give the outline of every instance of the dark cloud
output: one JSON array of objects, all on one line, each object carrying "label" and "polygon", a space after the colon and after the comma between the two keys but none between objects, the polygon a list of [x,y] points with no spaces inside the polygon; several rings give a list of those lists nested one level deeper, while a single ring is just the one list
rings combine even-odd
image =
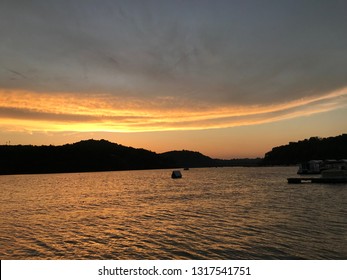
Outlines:
[{"label": "dark cloud", "polygon": [[141,98],[149,98],[157,96],[171,96],[197,99],[208,102],[231,104],[260,104],[279,103],[332,91],[346,86],[347,68],[347,35],[346,1],[109,1],[15,1],[3,0],[0,4],[0,88],[17,88],[36,91],[61,91],[83,93],[109,93],[115,95],[129,95]]},{"label": "dark cloud", "polygon": [[138,116],[128,116],[116,115],[118,116],[110,115],[106,116],[102,115],[73,114],[61,113],[56,113],[44,112],[30,109],[7,107],[0,107],[0,118],[11,119],[17,119],[27,121],[27,120],[56,122],[71,123],[97,122],[109,121],[116,122],[122,122],[122,124],[132,123],[133,122],[145,121],[149,118]]}]

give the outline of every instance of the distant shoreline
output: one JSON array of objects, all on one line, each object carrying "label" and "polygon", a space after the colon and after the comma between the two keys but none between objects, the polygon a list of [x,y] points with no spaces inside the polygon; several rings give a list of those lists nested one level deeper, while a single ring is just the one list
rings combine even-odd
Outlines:
[{"label": "distant shoreline", "polygon": [[[150,171],[163,170],[167,170],[169,171],[168,175],[172,174],[170,172],[174,169],[180,170],[184,172],[190,172],[183,169],[185,168],[183,167],[178,168],[176,167],[169,168],[171,167],[167,168],[145,169],[140,169],[118,170],[110,170],[88,171],[77,171],[59,172],[37,173],[18,173],[4,174],[0,173],[0,177],[3,176],[13,176],[18,175],[22,176],[29,175],[46,175],[67,174],[82,174],[86,173],[117,172],[138,171]],[[228,166],[208,167],[194,167],[190,169],[202,169],[207,168],[205,169],[222,168],[241,168],[239,167],[246,168],[262,168],[266,167],[266,168],[287,167],[294,167],[297,165],[265,165],[249,166],[236,165],[232,166]]]},{"label": "distant shoreline", "polygon": [[7,145],[0,145],[0,175],[75,173],[92,172],[123,171],[180,168],[229,167],[288,166],[293,166],[299,163],[314,159],[347,159],[347,133],[336,137],[322,138],[314,137],[274,148],[265,154],[264,158],[251,158],[225,160],[212,158],[195,151],[184,150],[161,153],[156,153],[148,150],[124,146],[104,140],[84,140],[76,143],[57,146]]},{"label": "distant shoreline", "polygon": [[143,149],[138,149],[121,145],[104,140],[86,140],[75,143],[58,146],[8,145],[0,146],[0,175],[30,174],[46,174],[69,173],[116,171],[144,170],[157,169],[182,168],[209,167],[244,166],[258,166],[262,159],[237,159],[229,160],[213,159],[198,152],[184,150],[180,151],[174,151],[158,154],[154,152]]}]

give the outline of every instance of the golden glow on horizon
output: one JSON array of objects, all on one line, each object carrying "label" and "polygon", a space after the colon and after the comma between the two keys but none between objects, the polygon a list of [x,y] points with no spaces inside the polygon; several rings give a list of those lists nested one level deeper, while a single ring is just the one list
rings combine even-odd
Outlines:
[{"label": "golden glow on horizon", "polygon": [[184,130],[195,130],[213,128],[222,128],[266,123],[329,111],[346,106],[347,87],[320,96],[296,100],[281,104],[267,105],[238,106],[211,104],[169,97],[154,98],[150,100],[131,97],[117,97],[105,94],[90,95],[71,93],[39,93],[26,91],[0,90],[0,126],[8,131],[67,131],[86,132],[91,131],[124,132]]}]

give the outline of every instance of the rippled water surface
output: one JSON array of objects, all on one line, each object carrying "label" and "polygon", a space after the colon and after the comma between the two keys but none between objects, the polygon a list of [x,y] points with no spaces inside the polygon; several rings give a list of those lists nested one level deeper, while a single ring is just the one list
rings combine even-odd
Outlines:
[{"label": "rippled water surface", "polygon": [[287,185],[286,178],[295,175],[296,167],[270,167],[266,168],[213,168],[184,170],[182,179],[171,180],[171,170],[158,170],[64,174],[0,176],[1,204],[0,236],[0,259],[293,259],[347,259],[347,185],[329,185],[313,184]]}]

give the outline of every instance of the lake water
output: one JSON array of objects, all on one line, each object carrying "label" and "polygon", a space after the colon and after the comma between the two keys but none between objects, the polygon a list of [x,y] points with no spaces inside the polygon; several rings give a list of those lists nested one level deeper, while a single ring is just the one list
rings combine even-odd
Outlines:
[{"label": "lake water", "polygon": [[347,185],[312,184],[288,185],[286,178],[296,174],[296,167],[236,168],[205,168],[182,171],[183,179],[171,179],[171,170],[156,170],[65,174],[0,176],[1,204],[0,237],[0,259],[302,259],[347,259]]}]

